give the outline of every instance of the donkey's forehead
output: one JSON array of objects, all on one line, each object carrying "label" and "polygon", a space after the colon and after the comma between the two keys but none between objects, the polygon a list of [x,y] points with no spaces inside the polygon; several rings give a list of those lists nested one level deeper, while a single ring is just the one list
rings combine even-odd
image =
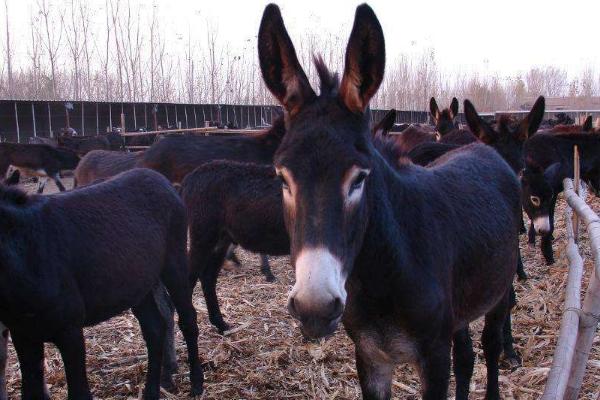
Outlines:
[{"label": "donkey's forehead", "polygon": [[274,161],[276,166],[304,172],[315,171],[319,174],[326,174],[336,171],[344,171],[354,165],[364,168],[369,168],[369,147],[367,138],[363,135],[358,136],[347,134],[340,134],[317,127],[309,131],[299,132],[292,138],[287,135],[291,132],[286,133],[286,137],[276,153]]},{"label": "donkey's forehead", "polygon": [[286,133],[275,157],[275,164],[292,164],[300,166],[313,165],[324,167],[332,163],[345,167],[353,164],[368,167],[370,131],[369,114],[359,115],[353,114],[338,105],[335,99],[320,99],[286,122]]}]

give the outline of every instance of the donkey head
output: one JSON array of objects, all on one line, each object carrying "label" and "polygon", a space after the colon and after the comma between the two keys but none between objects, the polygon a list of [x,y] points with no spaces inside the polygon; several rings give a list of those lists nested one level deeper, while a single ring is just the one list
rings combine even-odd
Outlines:
[{"label": "donkey head", "polygon": [[591,132],[594,130],[592,116],[590,115],[588,116],[587,116],[582,125],[582,131],[585,132]]},{"label": "donkey head", "polygon": [[15,168],[8,178],[7,177],[3,183],[3,184],[9,186],[17,185],[19,183],[20,179],[20,170]]},{"label": "donkey head", "polygon": [[543,118],[545,106],[545,100],[543,96],[540,96],[535,103],[531,110],[521,122],[517,124],[513,124],[507,117],[501,116],[497,124],[493,126],[482,119],[478,114],[473,105],[469,100],[465,100],[464,105],[465,118],[472,133],[479,137],[481,141],[495,148],[498,152],[515,172],[518,173],[524,168],[523,149],[524,142],[538,130]]},{"label": "donkey head", "polygon": [[391,109],[372,129],[373,138],[378,138],[380,139],[387,136],[394,127],[395,122],[396,118],[396,109]]},{"label": "donkey head", "polygon": [[549,232],[551,227],[549,217],[552,206],[552,200],[555,195],[555,191],[561,184],[563,178],[568,176],[568,172],[561,168],[561,164],[557,162],[544,169],[534,166],[530,166],[525,169],[521,177],[522,195],[522,206],[528,216],[533,223],[533,227],[538,234],[544,234]]},{"label": "donkey head", "polygon": [[283,106],[285,112],[286,134],[275,156],[274,165],[282,183],[284,215],[291,246],[291,257],[296,273],[296,282],[289,296],[288,307],[292,315],[300,321],[303,333],[309,337],[320,337],[333,332],[341,318],[345,306],[346,296],[345,283],[362,243],[368,220],[366,186],[372,167],[373,148],[371,143],[369,101],[376,92],[383,78],[385,61],[385,49],[382,29],[372,9],[364,4],[357,8],[354,24],[345,55],[345,71],[339,86],[336,76],[329,73],[320,59],[316,60],[321,86],[319,96],[314,92],[298,60],[278,7],[272,4],[265,9],[258,36],[260,65],[266,85]]},{"label": "donkey head", "polygon": [[442,136],[457,128],[455,121],[455,119],[458,114],[458,100],[454,97],[451,102],[450,108],[445,109],[440,112],[436,101],[433,96],[430,100],[430,113],[433,119],[434,123],[436,127],[436,131]]}]

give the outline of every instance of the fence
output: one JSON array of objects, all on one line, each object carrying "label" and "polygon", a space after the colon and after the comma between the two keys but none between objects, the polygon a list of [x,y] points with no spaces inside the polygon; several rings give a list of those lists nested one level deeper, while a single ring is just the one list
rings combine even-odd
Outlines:
[{"label": "fence", "polygon": [[[95,135],[109,131],[114,127],[120,127],[129,132],[174,129],[188,129],[204,127],[206,122],[237,129],[252,129],[261,128],[271,124],[273,120],[281,111],[280,106],[266,105],[185,104],[165,103],[131,103],[55,101],[0,100],[0,141],[27,142],[28,138],[33,136],[52,137],[56,135],[63,129],[72,127],[78,134]],[[396,123],[432,123],[428,111],[397,111]],[[600,110],[560,110],[558,111],[546,111],[545,118],[551,118],[557,113],[564,113],[572,117],[577,121],[581,116],[591,115],[595,118],[600,117]],[[484,118],[492,119],[500,113],[522,118],[527,112],[515,111],[504,111],[500,112],[479,114]],[[372,116],[373,121],[380,121],[389,110],[373,109]],[[457,119],[462,125],[466,122],[463,113],[459,113]]]},{"label": "fence", "polygon": [[[0,100],[0,141],[27,142],[28,138],[36,136],[53,137],[66,128],[73,128],[78,134],[95,135],[106,132],[115,127],[122,127],[129,132],[154,130],[203,128],[206,122],[238,129],[255,129],[270,125],[275,117],[281,112],[281,107],[269,105],[180,104],[168,103],[131,103],[52,101]],[[430,119],[427,111],[398,111],[396,122],[417,123],[426,123]],[[373,110],[373,120],[380,120],[388,110]]]},{"label": "fence", "polygon": [[280,107],[265,105],[239,105],[148,103],[69,102],[57,101],[0,101],[0,139],[13,142],[27,142],[28,137],[38,136],[45,137],[53,137],[63,129],[72,127],[78,134],[95,135],[112,130],[112,127],[124,127],[126,131],[159,130],[176,128],[187,129],[204,127],[206,121],[236,128],[259,128],[271,124]]},{"label": "fence", "polygon": [[[567,230],[567,245],[566,252],[569,263],[569,270],[567,279],[565,304],[558,341],[542,400],[576,400],[581,387],[591,347],[598,323],[600,312],[600,282],[598,278],[600,274],[600,217],[585,203],[586,191],[579,183],[579,160],[577,146],[575,146],[575,184],[572,179],[567,178],[563,180],[564,195],[568,204],[565,215]],[[580,220],[586,228],[592,252],[594,265],[583,304],[581,306],[581,290],[584,262],[579,252],[578,245],[578,230]]]}]

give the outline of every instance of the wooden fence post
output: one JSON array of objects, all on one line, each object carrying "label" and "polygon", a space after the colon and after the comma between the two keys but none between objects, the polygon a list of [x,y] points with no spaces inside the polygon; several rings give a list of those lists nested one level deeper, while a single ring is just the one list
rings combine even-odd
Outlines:
[{"label": "wooden fence post", "polygon": [[18,118],[17,103],[18,102],[14,102],[14,107],[16,126],[17,138],[17,142],[20,143],[20,130]]},{"label": "wooden fence post", "polygon": [[579,394],[585,372],[590,350],[592,346],[598,323],[598,314],[600,314],[600,282],[595,272],[593,270],[585,297],[582,312],[580,316],[580,322],[577,342],[571,371],[565,396],[565,400],[576,400]]},{"label": "wooden fence post", "polygon": [[50,103],[47,103],[48,118],[49,126],[49,137],[52,138],[54,137],[52,129],[52,120],[51,112]]},{"label": "wooden fence post", "polygon": [[[578,146],[574,144],[574,190],[577,195],[581,194],[580,193],[580,164]],[[573,212],[573,220],[574,240],[577,244],[579,240],[579,220],[577,212]]]},{"label": "wooden fence post", "polygon": [[37,135],[36,125],[35,110],[34,104],[32,101],[31,106],[32,113],[33,131],[33,136],[36,137]]},{"label": "wooden fence post", "polygon": [[[580,255],[574,239],[575,233],[573,225],[569,223],[569,218],[566,218],[566,224],[567,248],[566,252],[569,262],[569,268],[566,286],[565,302],[558,340],[553,359],[552,366],[548,375],[548,379],[541,400],[558,400],[562,399],[566,390],[573,359],[579,324],[579,310],[581,306],[580,294],[581,292],[581,284],[583,273],[583,260]],[[567,189],[567,179],[565,179],[565,189]]]}]

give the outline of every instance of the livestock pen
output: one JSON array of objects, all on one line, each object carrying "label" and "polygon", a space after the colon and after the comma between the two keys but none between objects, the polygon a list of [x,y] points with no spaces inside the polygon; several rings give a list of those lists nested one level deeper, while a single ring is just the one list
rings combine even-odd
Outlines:
[{"label": "livestock pen", "polygon": [[[238,251],[243,267],[223,270],[217,289],[224,314],[234,327],[223,337],[208,323],[205,304],[200,288],[196,288],[194,298],[201,333],[199,342],[202,356],[206,363],[206,399],[242,398],[249,399],[282,399],[286,398],[353,399],[360,397],[360,389],[356,375],[352,342],[340,329],[334,336],[316,343],[304,342],[286,308],[287,295],[294,281],[294,272],[287,257],[272,258],[272,267],[278,281],[267,284],[259,271],[260,256],[244,251]],[[524,364],[518,369],[502,369],[500,378],[501,392],[505,398],[533,400],[542,396],[551,367],[564,309],[564,293],[569,265],[565,248],[557,245],[556,264],[547,267],[541,254],[527,246],[527,239],[523,234],[520,244],[529,280],[516,283],[517,303],[513,317],[516,346]],[[129,312],[85,331],[88,348],[87,360],[90,383],[95,397],[105,399],[122,399],[137,398],[145,379],[146,351],[137,322]],[[579,397],[583,399],[596,399],[600,390],[600,357],[599,338],[594,336]],[[66,381],[59,353],[51,346],[46,346],[46,374],[51,393],[58,398],[66,398]],[[419,399],[418,373],[410,366],[397,367],[393,388],[393,398]],[[20,378],[16,356],[11,345],[8,371],[9,397],[18,398]],[[471,399],[483,399],[485,392],[485,365],[480,361],[476,361]],[[564,216],[566,202],[562,195],[558,203],[555,234],[557,243],[564,243],[567,236],[567,221]],[[594,266],[593,251],[587,246],[581,245],[583,260],[583,288],[589,284]],[[180,392],[173,394],[162,392],[165,399],[182,398],[190,385],[183,364],[175,380]],[[483,356],[478,338],[483,324],[479,321],[472,326],[476,357],[480,360]],[[186,359],[183,339],[179,333],[176,339],[178,356],[181,363]],[[588,200],[591,210],[600,211],[600,200],[594,197]],[[582,230],[579,243],[588,243],[588,233]],[[27,184],[28,190],[33,191],[35,186]],[[49,183],[48,189],[55,190],[54,185]]]}]

